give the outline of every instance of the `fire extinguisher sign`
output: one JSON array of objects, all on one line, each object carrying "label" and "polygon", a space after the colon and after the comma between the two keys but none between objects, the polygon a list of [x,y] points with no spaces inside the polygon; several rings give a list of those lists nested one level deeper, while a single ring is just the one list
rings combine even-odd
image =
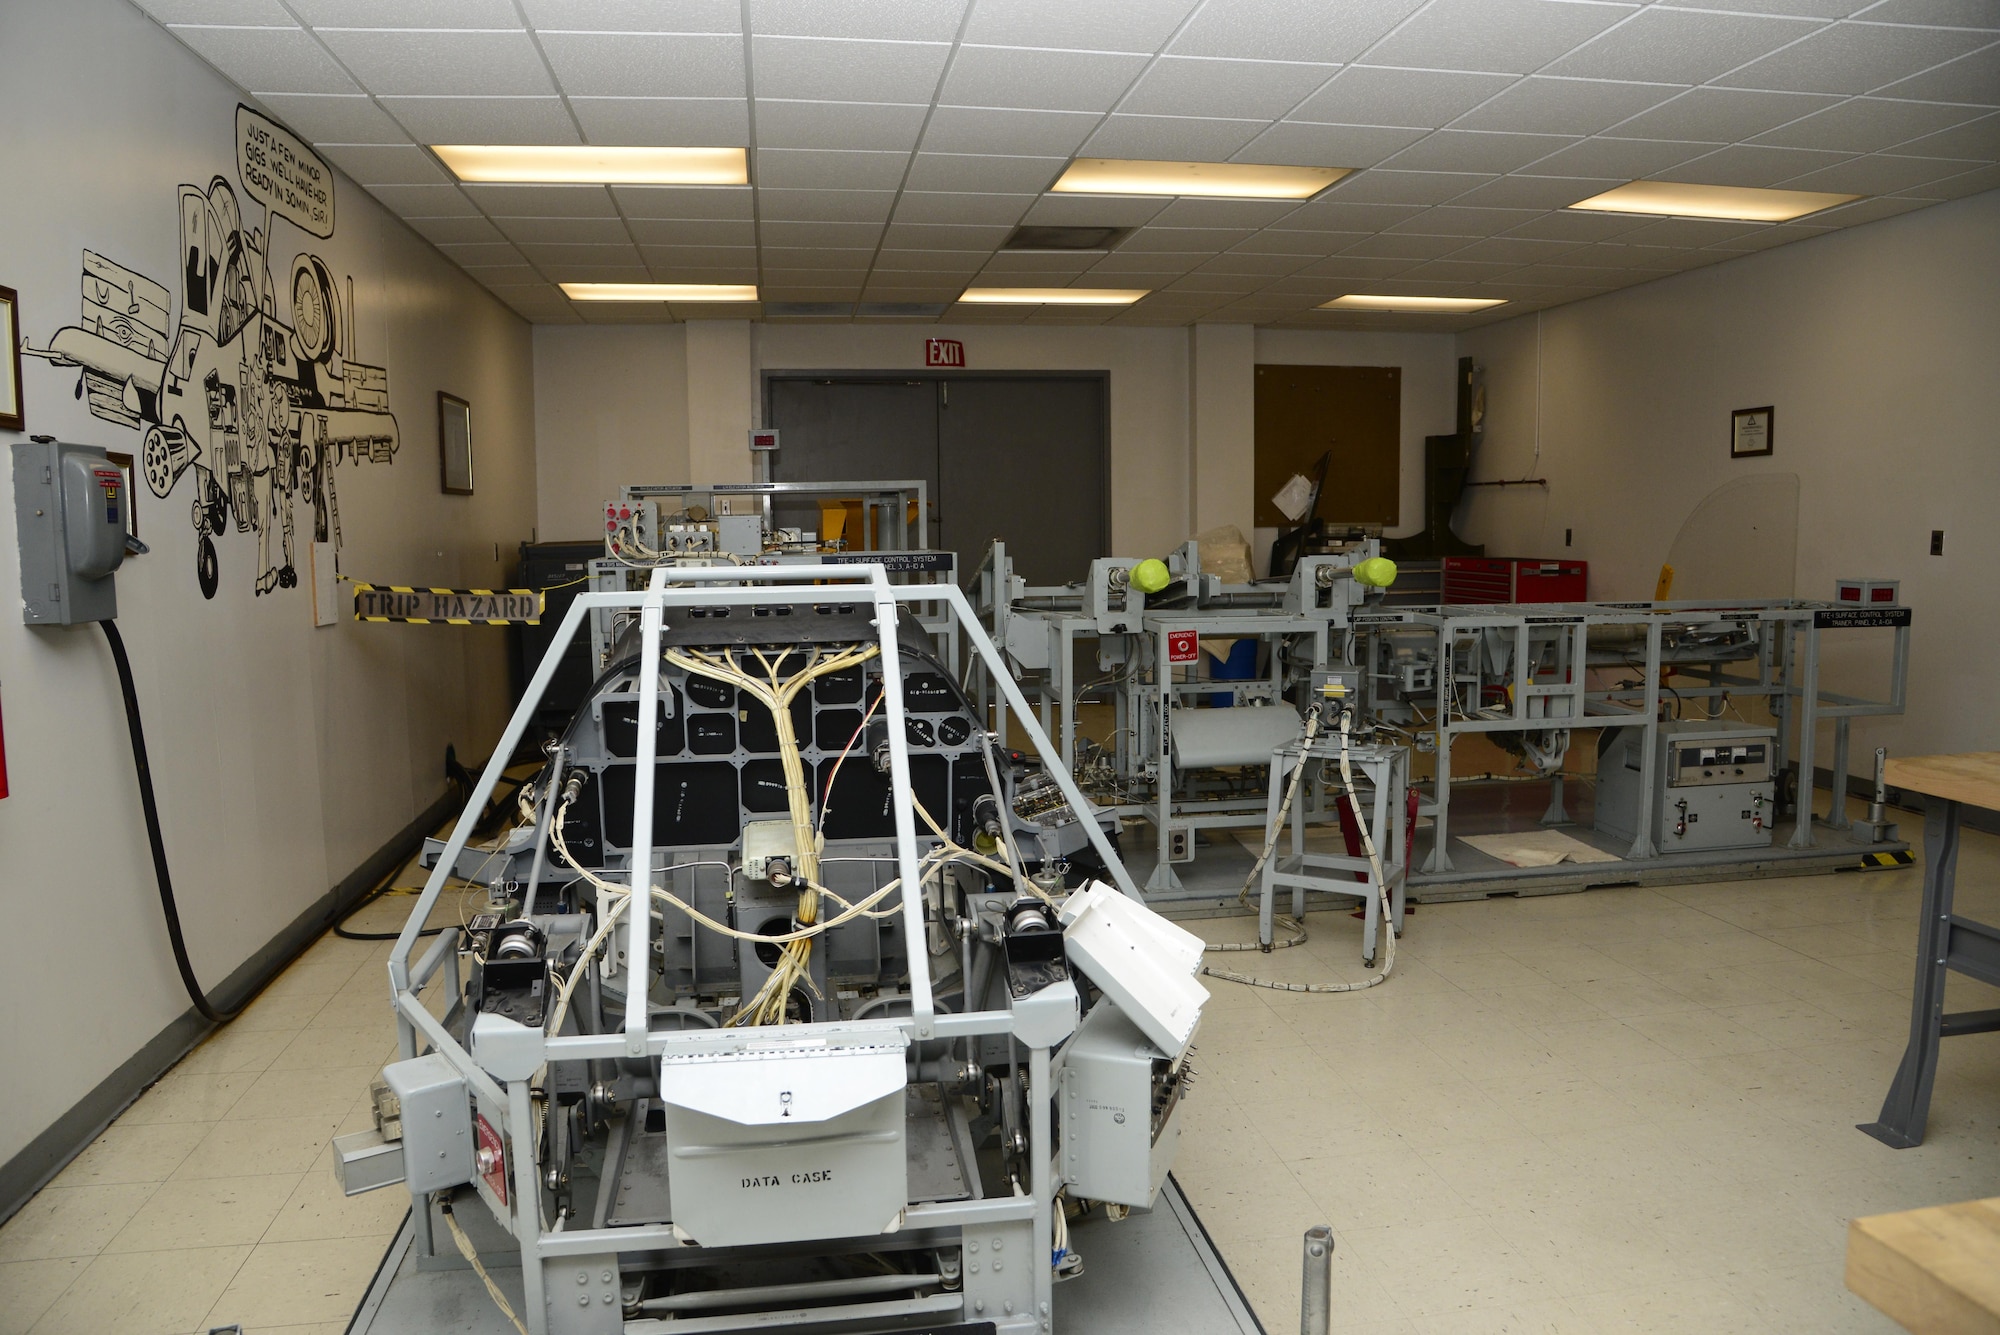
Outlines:
[{"label": "fire extinguisher sign", "polygon": [[1198,633],[1192,629],[1185,630],[1172,630],[1167,633],[1167,658],[1169,663],[1191,663],[1196,661],[1198,654]]}]

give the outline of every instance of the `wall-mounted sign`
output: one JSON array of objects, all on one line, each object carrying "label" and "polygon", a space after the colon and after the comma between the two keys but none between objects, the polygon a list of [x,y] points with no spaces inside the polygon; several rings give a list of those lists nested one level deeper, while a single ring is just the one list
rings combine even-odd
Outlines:
[{"label": "wall-mounted sign", "polygon": [[1757,408],[1735,410],[1732,414],[1731,457],[1736,458],[1771,455],[1773,451],[1774,409],[1771,405]]},{"label": "wall-mounted sign", "polygon": [[764,429],[754,429],[749,432],[749,448],[754,451],[776,452],[779,448],[779,431],[773,427]]},{"label": "wall-mounted sign", "polygon": [[1172,630],[1167,633],[1168,661],[1172,663],[1192,663],[1198,659],[1198,632],[1192,629],[1186,630]]},{"label": "wall-mounted sign", "polygon": [[357,621],[429,624],[513,624],[536,625],[540,623],[543,594],[536,590],[504,590],[421,588],[408,586],[378,586],[356,582],[354,616]]},{"label": "wall-mounted sign", "polygon": [[959,339],[927,338],[926,343],[926,367],[964,368],[966,364],[963,344]]}]

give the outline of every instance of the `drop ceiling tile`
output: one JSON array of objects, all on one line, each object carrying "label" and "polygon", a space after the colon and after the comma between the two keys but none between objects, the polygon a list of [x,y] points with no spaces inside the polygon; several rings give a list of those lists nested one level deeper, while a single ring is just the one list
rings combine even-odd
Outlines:
[{"label": "drop ceiling tile", "polygon": [[590,141],[594,144],[644,146],[665,144],[710,147],[747,147],[750,141],[747,105],[741,98],[651,97],[571,97],[569,102]]},{"label": "drop ceiling tile", "polygon": [[437,243],[437,248],[451,259],[465,266],[482,266],[521,263],[524,259],[520,251],[510,243],[500,242]]},{"label": "drop ceiling tile", "polygon": [[1214,252],[1209,250],[1178,252],[1154,251],[1127,251],[1121,250],[1100,258],[1094,268],[1094,272],[1142,274],[1182,274],[1192,270],[1213,257]]},{"label": "drop ceiling tile", "polygon": [[333,94],[361,92],[354,82],[310,35],[301,28],[255,28],[174,26],[169,31],[237,85],[256,93]]},{"label": "drop ceiling tile", "polygon": [[764,267],[774,270],[866,271],[872,264],[875,252],[873,248],[839,249],[824,247],[777,247],[766,245],[761,248]]},{"label": "drop ceiling tile", "polygon": [[2000,166],[1987,166],[1931,183],[1911,192],[1912,196],[1933,199],[1956,199],[2000,187]]},{"label": "drop ceiling tile", "polygon": [[1576,77],[1691,84],[1703,83],[1815,31],[1821,25],[1814,20],[1674,9],[1652,6],[1547,67],[1541,73]]},{"label": "drop ceiling tile", "polygon": [[1774,225],[1755,233],[1720,244],[1710,249],[1731,252],[1741,255],[1823,235],[1834,229],[1798,223]]},{"label": "drop ceiling tile", "polygon": [[456,185],[418,185],[414,186],[374,186],[367,191],[392,212],[403,218],[473,216],[481,212]]},{"label": "drop ceiling tile", "polygon": [[1977,114],[1971,108],[1873,98],[1855,98],[1757,137],[1756,143],[1861,153],[1879,151],[1960,123]]},{"label": "drop ceiling tile", "polygon": [[1262,286],[1262,280],[1255,276],[1198,271],[1183,276],[1164,288],[1168,292],[1220,293],[1233,296],[1248,295]]},{"label": "drop ceiling tile", "polygon": [[137,6],[161,25],[208,25],[254,27],[296,27],[298,20],[276,0],[145,0]]},{"label": "drop ceiling tile", "polygon": [[871,151],[759,149],[755,156],[755,184],[760,188],[848,189],[893,190],[900,186],[910,158],[908,153]]},{"label": "drop ceiling tile", "polygon": [[911,166],[905,189],[928,191],[965,191],[1039,194],[1051,184],[1066,166],[1066,159],[1045,157],[1007,157],[984,155],[921,153]]},{"label": "drop ceiling tile", "polygon": [[1573,249],[1582,243],[1565,240],[1537,240],[1512,235],[1489,237],[1478,240],[1450,253],[1450,257],[1458,260],[1503,262],[1518,265],[1546,261]]},{"label": "drop ceiling tile", "polygon": [[1026,275],[1044,274],[1063,282],[1092,267],[1100,256],[1092,252],[1059,253],[1053,252],[1018,252],[1001,250],[988,257],[982,271],[988,273],[1006,274],[1017,279]]},{"label": "drop ceiling tile", "polygon": [[[1342,255],[1369,258],[1418,260],[1436,259],[1461,247],[1464,243],[1462,239],[1446,236],[1391,234],[1386,233],[1363,240],[1348,248]],[[1317,267],[1312,272],[1321,272]]]},{"label": "drop ceiling tile", "polygon": [[1865,199],[1811,216],[1811,222],[1830,228],[1838,228],[1868,223],[1930,206],[1936,201],[1926,199],[1886,197]]},{"label": "drop ceiling tile", "polygon": [[1923,186],[1963,173],[1966,163],[1954,160],[1880,154],[1855,157],[1835,166],[1785,179],[1782,184],[1788,189],[1869,195],[1904,193],[1921,194]]},{"label": "drop ceiling tile", "polygon": [[[1345,280],[1368,280],[1385,279],[1406,271],[1416,262],[1437,257],[1433,255],[1368,255],[1350,251],[1315,263],[1302,272],[1308,275]],[[1424,239],[1400,238],[1405,242]]]},{"label": "drop ceiling tile", "polygon": [[1329,194],[1302,206],[1284,220],[1287,230],[1374,233],[1421,212],[1421,207],[1413,205],[1391,205],[1361,202],[1349,202]]},{"label": "drop ceiling tile", "polygon": [[1524,267],[1507,276],[1508,281],[1535,286],[1558,285],[1581,290],[1587,293],[1604,290],[1617,285],[1610,279],[1618,271],[1600,268],[1544,264]]},{"label": "drop ceiling tile", "polygon": [[2000,10],[1996,10],[1989,0],[1882,0],[1879,4],[1863,6],[1861,16],[1872,22],[1923,24],[1947,27],[1982,28],[2000,31]]},{"label": "drop ceiling tile", "polygon": [[1232,248],[1234,253],[1288,255],[1323,257],[1332,254],[1361,239],[1362,234],[1266,228]]},{"label": "drop ceiling tile", "polygon": [[1023,219],[1025,223],[1055,225],[1134,227],[1141,226],[1153,219],[1172,201],[1163,197],[1050,194],[1040,198]]},{"label": "drop ceiling tile", "polygon": [[510,0],[287,0],[296,19],[309,27],[451,29],[518,30],[523,25]]},{"label": "drop ceiling tile", "polygon": [[1989,106],[2000,104],[2000,42],[1981,51],[1964,56],[1933,69],[1877,90],[1888,97]]},{"label": "drop ceiling tile", "polygon": [[518,243],[627,244],[633,240],[623,221],[617,218],[559,218],[503,217],[495,220],[495,224],[508,240]]},{"label": "drop ceiling tile", "polygon": [[1659,174],[1655,179],[1727,186],[1771,187],[1807,172],[1835,165],[1848,159],[1852,155],[1816,150],[1769,147],[1739,144],[1725,147]]},{"label": "drop ceiling tile", "polygon": [[951,47],[947,44],[759,36],[752,41],[754,88],[758,97],[845,102],[930,103]]},{"label": "drop ceiling tile", "polygon": [[1989,162],[2000,161],[2000,112],[1982,116],[1952,129],[1897,145],[1897,151],[1914,155],[1940,157]]},{"label": "drop ceiling tile", "polygon": [[1498,174],[1516,170],[1573,144],[1576,140],[1560,136],[1444,130],[1435,132],[1389,159],[1383,167],[1400,171],[1463,172]]},{"label": "drop ceiling tile", "polygon": [[309,142],[355,144],[409,144],[410,136],[365,94],[307,94],[299,95],[266,93],[258,98],[275,117]]},{"label": "drop ceiling tile", "polygon": [[582,142],[575,124],[559,97],[383,97],[382,105],[421,144],[534,144],[571,145]]},{"label": "drop ceiling tile", "polygon": [[522,286],[547,287],[546,281],[533,266],[523,264],[485,265],[463,266],[468,274],[485,286],[496,291],[501,288]]},{"label": "drop ceiling tile", "polygon": [[1230,160],[1239,162],[1360,169],[1370,168],[1429,133],[1423,129],[1280,122],[1266,129]]},{"label": "drop ceiling tile", "polygon": [[870,222],[797,222],[766,219],[759,223],[757,237],[764,245],[796,248],[821,247],[840,249],[875,248],[884,230],[881,224]]},{"label": "drop ceiling tile", "polygon": [[1555,211],[1511,229],[1506,235],[1511,238],[1573,242],[1595,242],[1631,232],[1648,223],[1644,217],[1580,211]]},{"label": "drop ceiling tile", "polygon": [[968,0],[749,0],[750,30],[759,35],[885,39],[950,42],[956,35]]},{"label": "drop ceiling tile", "polygon": [[1120,245],[1120,254],[1135,254],[1149,251],[1172,252],[1201,252],[1211,255],[1240,243],[1254,233],[1248,228],[1173,228],[1149,226],[1137,230]]},{"label": "drop ceiling tile", "polygon": [[791,221],[886,222],[895,197],[895,192],[886,190],[854,190],[758,189],[759,218]]},{"label": "drop ceiling tile", "polygon": [[1010,4],[976,4],[962,40],[968,43],[996,46],[1051,48],[1100,52],[1155,52],[1194,7],[1197,0],[1126,0],[1116,5],[1077,3],[1073,0],[1010,0]]},{"label": "drop ceiling tile", "polygon": [[1422,0],[1345,0],[1331,4],[1321,0],[1231,0],[1226,4],[1208,3],[1184,26],[1169,48],[1174,54],[1232,58],[1344,63],[1354,59],[1423,4]]},{"label": "drop ceiling tile", "polygon": [[1614,179],[1620,182],[1646,178],[1690,159],[1713,151],[1716,145],[1709,143],[1614,139],[1597,137],[1581,141],[1521,169],[1521,176]]},{"label": "drop ceiling tile", "polygon": [[493,217],[539,217],[616,218],[617,212],[605,187],[597,185],[510,185],[476,184],[462,187],[465,193],[484,212]]},{"label": "drop ceiling tile", "polygon": [[1717,79],[1718,85],[1778,90],[1859,94],[1914,74],[1979,48],[1992,40],[1992,34],[1864,23],[1842,23],[1827,27],[1784,49]]},{"label": "drop ceiling tile", "polygon": [[1176,199],[1150,219],[1152,226],[1214,228],[1259,228],[1273,224],[1293,212],[1299,205],[1296,201],[1201,199]]},{"label": "drop ceiling tile", "polygon": [[1262,254],[1234,251],[1221,254],[1199,266],[1197,272],[1261,276],[1267,278],[1282,277],[1298,271],[1321,256],[1288,254]]},{"label": "drop ceiling tile", "polygon": [[433,243],[495,243],[506,239],[488,219],[477,217],[446,217],[442,218],[414,218],[405,220],[411,228]]},{"label": "drop ceiling tile", "polygon": [[1365,58],[1372,64],[1428,69],[1450,69],[1522,74],[1537,70],[1635,12],[1632,5],[1550,3],[1546,0],[1436,0],[1370,49]]},{"label": "drop ceiling tile", "polygon": [[518,249],[530,262],[540,266],[573,265],[606,266],[627,264],[636,266],[640,263],[637,248],[629,243],[607,244],[538,242],[518,245]]},{"label": "drop ceiling tile", "polygon": [[377,95],[527,95],[555,93],[534,43],[525,31],[501,32],[399,30],[355,28],[319,28],[316,34],[368,90]]},{"label": "drop ceiling tile", "polygon": [[900,249],[942,251],[993,251],[1004,241],[1011,231],[1011,227],[941,224],[915,224],[893,223],[883,232],[883,250]]},{"label": "drop ceiling tile", "polygon": [[1479,283],[1511,272],[1521,266],[1513,263],[1467,261],[1452,257],[1420,263],[1400,276],[1411,279],[1449,283]]},{"label": "drop ceiling tile", "polygon": [[1038,111],[1025,109],[939,106],[932,113],[920,147],[927,152],[1070,157],[1098,122],[1099,117],[1088,113]]},{"label": "drop ceiling tile", "polygon": [[1265,129],[1268,122],[1260,120],[1232,120],[1115,114],[1106,118],[1103,124],[1085,143],[1081,152],[1086,156],[1148,160],[1182,160],[1215,161],[1229,159]]},{"label": "drop ceiling tile", "polygon": [[923,127],[926,106],[788,101],[760,97],[756,100],[757,142],[763,148],[873,150],[906,152],[914,148]]},{"label": "drop ceiling tile", "polygon": [[1497,178],[1449,201],[1455,206],[1543,210],[1563,208],[1623,183],[1630,178],[1579,178],[1514,175]]},{"label": "drop ceiling tile", "polygon": [[551,33],[540,34],[540,44],[565,93],[572,96],[687,97],[742,98],[745,94],[742,41],[739,37],[718,35]]},{"label": "drop ceiling tile", "polygon": [[749,246],[701,246],[641,244],[638,249],[646,262],[656,269],[665,265],[749,274],[748,278],[716,281],[733,281],[754,282],[757,265],[757,250]]},{"label": "drop ceiling tile", "polygon": [[1473,238],[1490,236],[1530,220],[1538,210],[1466,207],[1448,205],[1425,210],[1412,218],[1395,224],[1388,232]]},{"label": "drop ceiling tile", "polygon": [[1404,171],[1380,168],[1343,179],[1319,199],[1323,202],[1392,204],[1403,206],[1439,204],[1495,179],[1492,173],[1430,172]]},{"label": "drop ceiling tile", "polygon": [[741,9],[738,0],[677,0],[669,6],[654,0],[520,0],[530,26],[542,31],[641,33],[661,32],[717,34],[741,34]]},{"label": "drop ceiling tile", "polygon": [[752,218],[752,190],[747,187],[617,186],[612,188],[620,211],[628,218],[674,219],[692,221],[748,220]]},{"label": "drop ceiling tile", "polygon": [[1768,224],[1719,220],[1671,218],[1653,221],[1619,237],[1620,244],[1683,247],[1703,247],[1746,235],[1763,228]]},{"label": "drop ceiling tile", "polygon": [[967,251],[937,251],[902,248],[885,248],[878,255],[875,272],[878,276],[890,272],[931,274],[935,273],[971,275],[983,262],[983,252]]},{"label": "drop ceiling tile", "polygon": [[626,226],[633,239],[643,246],[648,244],[696,247],[755,247],[757,230],[749,220],[733,221],[691,221],[629,218]]},{"label": "drop ceiling tile", "polygon": [[324,155],[360,185],[435,185],[452,183],[453,178],[439,167],[424,150],[413,145],[322,145],[318,146]]},{"label": "drop ceiling tile", "polygon": [[[1603,269],[1671,272],[1686,267],[1690,261],[1685,256],[1683,249],[1664,245],[1640,245],[1617,243],[1599,243],[1575,248],[1562,255],[1558,262],[1565,266]],[[1737,235],[1749,235],[1757,229],[1753,227]]]},{"label": "drop ceiling tile", "polygon": [[1198,58],[1164,57],[1152,63],[1118,108],[1124,113],[1270,120],[1281,116],[1323,85],[1338,67],[1330,65]]},{"label": "drop ceiling tile", "polygon": [[945,223],[1013,226],[1037,198],[1031,194],[1002,194],[959,192],[928,192],[906,191],[895,206],[894,221],[910,223]]},{"label": "drop ceiling tile", "polygon": [[704,264],[676,253],[670,248],[642,248],[652,281],[666,283],[709,284],[756,284],[759,280],[759,270],[753,261],[730,264]]},{"label": "drop ceiling tile", "polygon": [[1521,80],[1452,123],[1451,129],[1575,135],[1595,134],[1684,91],[1678,85],[1614,82],[1536,77]]},{"label": "drop ceiling tile", "polygon": [[1451,122],[1516,81],[1512,76],[1499,74],[1390,69],[1350,65],[1291,113],[1289,120],[1344,125],[1373,125],[1437,128]]},{"label": "drop ceiling tile", "polygon": [[[1146,56],[1089,51],[1035,50],[1007,47],[960,46],[937,99],[942,105],[1105,113],[1114,105],[1147,62]],[[1023,145],[1010,151],[1035,152]],[[1121,11],[1107,8],[1102,12],[1115,15]],[[1068,6],[1077,9],[1091,9],[1095,6]]]},{"label": "drop ceiling tile", "polygon": [[1615,127],[1617,138],[1730,143],[1745,140],[1834,105],[1839,99],[1831,95],[1707,88],[1697,88]]}]

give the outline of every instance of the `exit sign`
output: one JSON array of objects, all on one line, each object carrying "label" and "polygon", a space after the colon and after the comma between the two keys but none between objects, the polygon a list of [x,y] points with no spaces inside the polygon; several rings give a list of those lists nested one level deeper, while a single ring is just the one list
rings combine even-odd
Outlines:
[{"label": "exit sign", "polygon": [[962,341],[953,339],[927,338],[926,343],[926,367],[942,367],[963,368],[966,364]]}]

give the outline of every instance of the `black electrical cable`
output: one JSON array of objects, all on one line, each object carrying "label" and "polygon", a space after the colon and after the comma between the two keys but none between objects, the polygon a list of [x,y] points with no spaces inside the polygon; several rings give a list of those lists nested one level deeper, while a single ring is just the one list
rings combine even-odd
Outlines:
[{"label": "black electrical cable", "polygon": [[241,1012],[242,1006],[227,1010],[217,1007],[207,998],[195,976],[186,947],[169,870],[131,666],[122,638],[112,620],[97,622],[110,647],[118,673],[157,885],[176,966],[184,987],[197,1012],[214,1024],[226,1024]]}]

